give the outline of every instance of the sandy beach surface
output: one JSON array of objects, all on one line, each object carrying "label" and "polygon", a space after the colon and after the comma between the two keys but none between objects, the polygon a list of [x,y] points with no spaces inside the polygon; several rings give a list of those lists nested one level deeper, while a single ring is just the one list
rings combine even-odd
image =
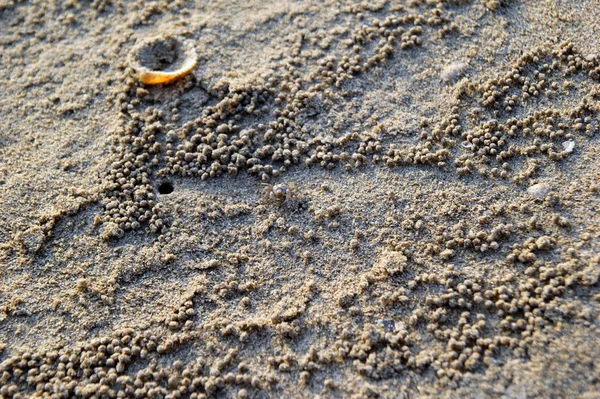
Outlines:
[{"label": "sandy beach surface", "polygon": [[172,0],[0,0],[0,398],[600,398],[600,8],[597,0]]}]

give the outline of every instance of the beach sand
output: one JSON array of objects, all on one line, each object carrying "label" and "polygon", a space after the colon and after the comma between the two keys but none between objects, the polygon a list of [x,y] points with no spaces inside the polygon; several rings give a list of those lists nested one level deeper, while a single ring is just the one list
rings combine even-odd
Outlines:
[{"label": "beach sand", "polygon": [[[600,390],[600,289],[600,9],[594,0],[460,0],[294,1],[290,0],[138,1],[100,0],[41,1],[0,0],[0,398],[598,398]],[[141,61],[150,69],[172,70],[192,52],[198,56],[193,71],[167,84],[147,85],[130,65],[134,51],[146,45]]]}]

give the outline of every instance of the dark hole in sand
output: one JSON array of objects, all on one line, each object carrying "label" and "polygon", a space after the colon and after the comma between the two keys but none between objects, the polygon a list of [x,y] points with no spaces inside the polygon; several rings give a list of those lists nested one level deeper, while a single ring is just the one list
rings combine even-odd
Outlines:
[{"label": "dark hole in sand", "polygon": [[168,181],[164,181],[163,183],[162,181],[158,187],[158,190],[159,194],[163,194],[164,195],[172,193],[174,191],[174,187],[172,183]]}]

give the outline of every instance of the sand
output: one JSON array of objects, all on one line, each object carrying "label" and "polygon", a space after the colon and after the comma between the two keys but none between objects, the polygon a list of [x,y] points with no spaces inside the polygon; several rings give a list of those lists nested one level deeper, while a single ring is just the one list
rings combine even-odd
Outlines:
[{"label": "sand", "polygon": [[[444,0],[364,1],[16,1],[0,1],[0,397],[171,398],[499,398],[597,398],[600,394],[599,346],[600,208],[600,26],[600,9],[595,1]],[[185,42],[199,56],[197,68],[169,84],[145,85],[128,63],[137,44],[169,42],[171,36]],[[173,61],[186,57],[159,46],[142,61],[169,71]]]}]

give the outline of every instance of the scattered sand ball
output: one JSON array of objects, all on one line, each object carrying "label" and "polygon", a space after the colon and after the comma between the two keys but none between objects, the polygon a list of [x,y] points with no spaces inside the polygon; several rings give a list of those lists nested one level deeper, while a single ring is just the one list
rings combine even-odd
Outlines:
[{"label": "scattered sand ball", "polygon": [[443,82],[448,83],[453,82],[457,80],[464,75],[468,66],[466,63],[454,63],[445,67],[442,72],[440,76]]},{"label": "scattered sand ball", "polygon": [[440,253],[440,257],[444,260],[448,260],[452,258],[455,254],[454,250],[450,249],[445,249]]},{"label": "scattered sand ball", "polygon": [[489,0],[485,2],[485,5],[488,9],[492,11],[496,11],[500,8],[501,4],[502,3],[498,0]]},{"label": "scattered sand ball", "polygon": [[574,149],[575,145],[575,143],[573,140],[569,140],[562,143],[564,151],[564,152],[568,153],[572,153]]},{"label": "scattered sand ball", "polygon": [[356,293],[350,292],[346,292],[344,291],[337,294],[337,302],[340,307],[344,309],[347,309],[351,307],[354,303],[357,297]]},{"label": "scattered sand ball", "polygon": [[213,269],[217,268],[221,266],[221,262],[220,262],[216,259],[210,259],[202,262],[191,265],[189,266],[192,268],[198,270],[206,270]]},{"label": "scattered sand ball", "polygon": [[150,38],[135,46],[132,50],[129,57],[129,64],[135,70],[140,81],[150,85],[168,83],[187,75],[197,64],[197,56],[193,48],[185,42],[170,36]]},{"label": "scattered sand ball", "polygon": [[18,241],[28,253],[34,254],[40,250],[45,240],[45,236],[42,230],[39,226],[34,226],[22,232],[17,233],[15,237],[16,241]]},{"label": "scattered sand ball", "polygon": [[550,188],[547,184],[543,183],[539,183],[531,186],[527,189],[527,193],[534,197],[538,199],[542,199],[547,195],[550,190]]},{"label": "scattered sand ball", "polygon": [[78,292],[83,292],[89,288],[89,282],[88,280],[84,278],[79,278],[76,283],[76,287]]},{"label": "scattered sand ball", "polygon": [[377,261],[373,269],[378,270],[385,270],[389,275],[393,275],[401,273],[405,270],[408,260],[406,256],[403,253],[395,251],[384,251]]},{"label": "scattered sand ball", "polygon": [[540,236],[536,241],[536,245],[539,250],[546,251],[552,249],[554,246],[554,241],[551,237],[547,236]]},{"label": "scattered sand ball", "polygon": [[582,283],[585,286],[593,286],[597,284],[600,279],[600,268],[598,267],[598,263],[592,260],[589,266],[582,270],[580,274]]},{"label": "scattered sand ball", "polygon": [[287,185],[283,184],[277,184],[273,186],[272,191],[270,194],[270,198],[273,199],[279,199],[277,200],[285,199],[288,189],[287,190]]},{"label": "scattered sand ball", "polygon": [[107,222],[109,223],[105,223],[104,228],[101,234],[101,238],[105,241],[108,241],[113,238],[119,238],[123,236],[124,232],[116,223],[112,222]]}]

